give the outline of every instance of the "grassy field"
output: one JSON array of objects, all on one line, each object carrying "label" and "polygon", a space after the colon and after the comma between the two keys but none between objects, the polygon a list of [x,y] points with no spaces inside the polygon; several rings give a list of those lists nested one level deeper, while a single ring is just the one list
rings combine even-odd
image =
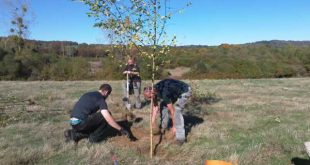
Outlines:
[{"label": "grassy field", "polygon": [[[73,143],[64,143],[63,131],[69,127],[68,121],[70,110],[82,93],[89,91],[96,90],[103,81],[43,82],[14,82],[4,81],[0,82],[0,164],[113,164],[112,157],[113,155],[120,164],[203,164],[206,159],[218,159],[236,162],[240,165],[289,165],[292,158],[308,159],[302,142],[310,141],[310,78],[293,78],[291,79],[263,79],[241,80],[214,80],[188,81],[193,87],[196,92],[195,100],[190,102],[185,112],[186,128],[188,132],[188,142],[181,146],[176,146],[168,132],[159,144],[159,137],[154,137],[154,143],[159,145],[156,149],[156,156],[150,161],[149,156],[149,144],[148,127],[149,119],[148,106],[134,112],[136,116],[142,118],[141,122],[131,127],[133,133],[139,140],[135,142],[131,142],[124,137],[119,136],[111,138],[104,142],[97,144],[92,144],[83,139],[76,147]],[[121,120],[125,112],[121,104],[121,90],[119,81],[112,81],[113,93],[108,99],[108,105],[114,117]]]}]

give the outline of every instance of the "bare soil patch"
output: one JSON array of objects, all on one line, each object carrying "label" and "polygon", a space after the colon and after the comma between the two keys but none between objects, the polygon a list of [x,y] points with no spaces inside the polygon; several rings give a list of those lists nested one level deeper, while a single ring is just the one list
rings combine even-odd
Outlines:
[{"label": "bare soil patch", "polygon": [[172,69],[168,69],[166,70],[170,73],[170,77],[173,78],[180,78],[186,73],[190,71],[190,68],[188,67],[179,67]]}]

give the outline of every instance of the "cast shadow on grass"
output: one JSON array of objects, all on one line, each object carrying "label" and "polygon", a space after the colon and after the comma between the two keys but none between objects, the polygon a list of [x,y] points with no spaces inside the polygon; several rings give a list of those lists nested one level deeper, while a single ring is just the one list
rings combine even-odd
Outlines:
[{"label": "cast shadow on grass", "polygon": [[222,100],[222,99],[215,96],[200,96],[198,97],[192,97],[192,98],[186,106],[185,111],[184,113],[191,116],[204,116],[209,115],[208,111],[207,110],[207,106],[210,105],[217,103]]},{"label": "cast shadow on grass", "polygon": [[221,101],[221,98],[217,97],[214,93],[213,95],[208,95],[196,96],[192,96],[191,103],[194,104],[213,104],[218,102]]},{"label": "cast shadow on grass", "polygon": [[217,103],[222,100],[221,98],[217,97],[214,95],[204,95],[197,97],[193,97],[190,101],[186,106],[185,111],[183,115],[185,124],[186,136],[190,133],[192,127],[200,124],[204,122],[203,118],[204,116],[209,115],[207,105],[209,105]]},{"label": "cast shadow on grass", "polygon": [[308,159],[304,159],[296,157],[292,158],[291,161],[292,165],[310,165],[310,160]]},{"label": "cast shadow on grass", "polygon": [[203,118],[197,116],[187,115],[183,115],[184,119],[184,123],[186,138],[191,131],[192,127],[196,126],[204,122]]}]

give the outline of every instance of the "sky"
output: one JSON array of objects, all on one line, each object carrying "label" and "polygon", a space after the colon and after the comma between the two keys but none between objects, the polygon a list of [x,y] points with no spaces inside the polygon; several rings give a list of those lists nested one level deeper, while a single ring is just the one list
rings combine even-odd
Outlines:
[{"label": "sky", "polygon": [[[217,45],[225,43],[232,44],[240,44],[266,40],[310,40],[310,0],[189,0],[192,4],[193,5],[185,9],[183,13],[174,15],[167,25],[167,30],[168,34],[177,36],[177,45]],[[69,0],[30,0],[32,19],[30,26],[30,39],[49,41],[58,40],[74,41],[79,43],[98,44],[107,44],[108,40],[102,30],[93,27],[95,20],[87,16],[88,8],[86,5],[80,2]],[[9,31],[9,27],[7,7],[0,2],[0,36],[7,36]],[[185,5],[188,0],[170,0],[170,6],[177,9]],[[3,2],[7,0],[0,0]]]}]

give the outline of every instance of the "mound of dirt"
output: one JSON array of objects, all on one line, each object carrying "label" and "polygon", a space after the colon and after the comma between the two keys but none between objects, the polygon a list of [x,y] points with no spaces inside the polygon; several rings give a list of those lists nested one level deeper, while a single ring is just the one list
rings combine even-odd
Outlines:
[{"label": "mound of dirt", "polygon": [[[121,136],[114,136],[108,139],[108,142],[111,143],[116,146],[129,148],[135,151],[141,155],[148,155],[150,151],[150,131],[148,125],[149,125],[149,121],[145,121],[145,118],[146,120],[148,114],[134,114],[130,112],[128,113],[122,114],[118,121],[117,122],[125,128],[130,128],[130,130],[133,136],[139,140],[134,141],[130,141],[127,137]],[[169,131],[165,131],[165,133],[156,135],[153,135],[153,147],[154,155],[158,156],[160,155],[161,156],[166,155],[162,146],[168,146],[165,144],[169,144],[174,143],[174,135]],[[130,126],[128,127],[124,126],[126,125]]]},{"label": "mound of dirt", "polygon": [[[139,140],[132,142],[130,142],[130,140],[123,136],[119,136],[113,137],[108,140],[111,143],[116,146],[130,148],[135,151],[141,155],[148,155],[150,150],[150,131],[143,128],[133,128],[132,126],[131,130],[132,134]],[[165,144],[173,143],[174,141],[174,137],[171,133],[171,132],[168,131],[164,133],[166,134],[158,135],[153,135],[153,145],[154,155],[158,156],[164,154],[164,151],[161,146],[165,146]]]}]

